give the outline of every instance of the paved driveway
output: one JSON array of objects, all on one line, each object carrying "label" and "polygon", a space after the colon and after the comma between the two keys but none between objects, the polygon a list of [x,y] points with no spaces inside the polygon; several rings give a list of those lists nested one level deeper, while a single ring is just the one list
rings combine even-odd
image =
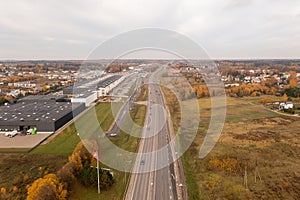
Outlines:
[{"label": "paved driveway", "polygon": [[0,133],[0,148],[31,148],[35,146],[45,139],[45,138],[49,137],[51,133],[42,133],[34,135],[23,135],[25,136],[18,135],[12,138],[6,137],[4,133]]}]

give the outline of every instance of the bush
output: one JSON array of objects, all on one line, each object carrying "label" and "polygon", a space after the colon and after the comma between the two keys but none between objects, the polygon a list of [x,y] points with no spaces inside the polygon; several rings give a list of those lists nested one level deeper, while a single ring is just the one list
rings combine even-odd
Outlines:
[{"label": "bush", "polygon": [[284,112],[287,113],[291,114],[295,114],[295,111],[291,109],[284,109]]},{"label": "bush", "polygon": [[[88,186],[97,186],[98,181],[97,178],[97,168],[95,167],[91,167],[89,163],[85,163],[83,168],[80,172],[78,178],[83,185]],[[100,179],[100,186],[102,189],[106,189],[113,185],[114,181],[112,175],[107,171],[99,169]]]},{"label": "bush", "polygon": [[97,186],[97,168],[93,167],[90,166],[89,163],[86,162],[83,168],[80,172],[78,177],[81,183],[86,186]]}]

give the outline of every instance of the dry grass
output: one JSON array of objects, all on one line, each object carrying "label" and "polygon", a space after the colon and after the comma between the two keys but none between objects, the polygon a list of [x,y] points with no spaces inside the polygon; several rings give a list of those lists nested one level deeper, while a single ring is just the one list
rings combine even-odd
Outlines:
[{"label": "dry grass", "polygon": [[[222,134],[217,144],[207,157],[203,159],[198,159],[198,154],[208,127],[210,122],[211,108],[211,103],[209,98],[199,100],[201,120],[197,136],[189,149],[185,154],[183,158],[190,199],[300,199],[300,129],[300,118],[296,118],[280,115],[269,110],[260,105],[258,98],[246,98],[240,99],[227,97],[227,111],[226,120]],[[247,174],[248,188],[245,187],[244,180],[245,167],[247,167]],[[261,182],[255,170],[255,168],[261,177]],[[257,180],[255,183],[255,173]]]}]

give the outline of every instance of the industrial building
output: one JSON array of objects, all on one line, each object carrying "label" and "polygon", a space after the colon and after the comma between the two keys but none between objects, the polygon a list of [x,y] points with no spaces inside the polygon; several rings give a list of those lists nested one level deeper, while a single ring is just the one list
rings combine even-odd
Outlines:
[{"label": "industrial building", "polygon": [[48,95],[34,95],[23,98],[14,104],[2,106],[0,108],[0,132],[5,132],[14,130],[26,132],[28,130],[33,128],[37,128],[38,133],[45,132],[54,132],[65,124],[85,109],[84,104],[80,103],[76,103],[66,102],[65,98]]},{"label": "industrial building", "polygon": [[113,76],[109,76],[87,80],[80,82],[75,83],[74,85],[63,89],[63,94],[71,96],[71,102],[74,103],[84,103],[87,108],[89,106],[100,97],[103,96],[107,96],[111,90],[112,90],[125,79],[128,75],[111,75]]},{"label": "industrial building", "polygon": [[104,96],[108,95],[110,91],[116,87],[117,85],[123,81],[125,76],[123,76],[115,75],[98,83],[97,88],[97,97]]}]

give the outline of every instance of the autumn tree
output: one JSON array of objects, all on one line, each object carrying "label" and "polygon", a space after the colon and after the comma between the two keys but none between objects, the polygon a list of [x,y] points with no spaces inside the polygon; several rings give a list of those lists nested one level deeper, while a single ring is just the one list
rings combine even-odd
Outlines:
[{"label": "autumn tree", "polygon": [[193,87],[194,91],[196,94],[197,98],[199,98],[210,97],[210,93],[207,86],[205,85],[198,85]]},{"label": "autumn tree", "polygon": [[78,171],[82,169],[85,162],[90,162],[91,160],[91,156],[90,152],[86,149],[82,141],[80,142],[79,142],[71,156],[69,158],[69,162],[71,162],[75,163],[76,166]]},{"label": "autumn tree", "polygon": [[282,101],[285,102],[288,100],[288,97],[286,93],[284,93],[284,95],[282,97]]},{"label": "autumn tree", "polygon": [[258,84],[251,84],[253,85],[247,84],[249,85],[242,85],[235,87],[231,87],[227,89],[227,93],[231,96],[236,96],[240,97],[247,96],[258,96],[261,94],[271,95],[275,95],[277,90],[275,87],[269,87],[264,85]]},{"label": "autumn tree", "polygon": [[267,97],[262,99],[261,98],[261,103],[265,104],[270,103],[274,102],[273,101],[273,100]]},{"label": "autumn tree", "polygon": [[289,85],[287,86],[292,87],[298,87],[299,86],[298,83],[297,78],[295,72],[291,73],[291,75],[289,79]]},{"label": "autumn tree", "polygon": [[75,163],[73,162],[67,162],[57,173],[57,177],[61,180],[64,185],[64,187],[70,190],[74,183],[76,179],[76,175],[78,174],[77,169],[78,169]]},{"label": "autumn tree", "polygon": [[28,193],[27,200],[65,200],[67,196],[67,190],[64,189],[63,185],[59,180],[55,174],[49,174],[47,175],[46,175],[42,178],[36,179],[38,180],[34,181],[32,185],[28,187]]},{"label": "autumn tree", "polygon": [[43,85],[42,90],[44,92],[46,92],[48,89],[47,85]]}]

